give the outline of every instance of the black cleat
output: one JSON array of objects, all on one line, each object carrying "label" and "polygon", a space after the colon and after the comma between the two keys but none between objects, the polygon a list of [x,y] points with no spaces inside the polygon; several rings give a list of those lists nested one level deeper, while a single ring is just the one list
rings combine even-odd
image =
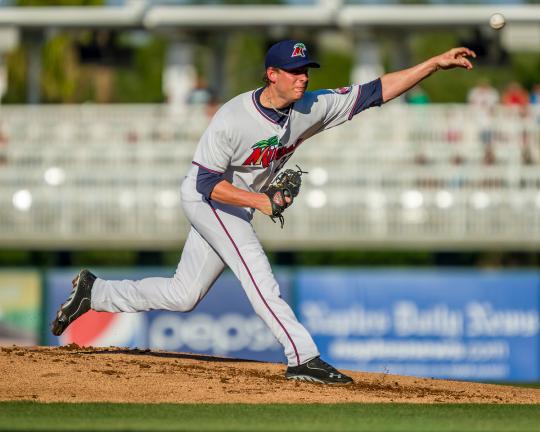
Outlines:
[{"label": "black cleat", "polygon": [[76,278],[72,282],[73,289],[66,302],[61,305],[54,320],[51,324],[51,330],[54,335],[60,336],[70,324],[83,314],[90,310],[91,306],[91,292],[96,276],[89,271],[85,269],[80,271]]},{"label": "black cleat", "polygon": [[337,370],[329,364],[323,361],[319,356],[303,364],[296,366],[288,367],[285,375],[287,379],[337,385],[346,385],[352,383],[353,379]]}]

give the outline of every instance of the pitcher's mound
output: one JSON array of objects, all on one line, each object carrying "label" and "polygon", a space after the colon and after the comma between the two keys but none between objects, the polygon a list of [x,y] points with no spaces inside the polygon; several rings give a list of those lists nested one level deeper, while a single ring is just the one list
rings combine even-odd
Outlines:
[{"label": "pitcher's mound", "polygon": [[344,371],[355,379],[355,384],[343,387],[287,381],[284,377],[285,365],[188,354],[134,349],[80,347],[76,345],[62,347],[5,347],[0,350],[0,374],[5,378],[0,381],[0,401],[28,400],[47,402],[220,403],[346,403],[356,402],[457,403],[540,403],[540,390],[535,389],[399,376],[395,375]]}]

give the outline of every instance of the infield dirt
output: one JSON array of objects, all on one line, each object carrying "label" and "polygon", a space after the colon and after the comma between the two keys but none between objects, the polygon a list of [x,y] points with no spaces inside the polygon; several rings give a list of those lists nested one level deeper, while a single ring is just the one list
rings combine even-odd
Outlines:
[{"label": "infield dirt", "polygon": [[188,354],[134,349],[80,347],[75,344],[63,347],[4,347],[0,351],[0,401],[79,402],[194,403],[372,403],[513,403],[540,404],[540,389],[526,388],[410,377],[376,373],[350,372],[356,383],[341,387],[287,381],[284,377],[285,365]]}]

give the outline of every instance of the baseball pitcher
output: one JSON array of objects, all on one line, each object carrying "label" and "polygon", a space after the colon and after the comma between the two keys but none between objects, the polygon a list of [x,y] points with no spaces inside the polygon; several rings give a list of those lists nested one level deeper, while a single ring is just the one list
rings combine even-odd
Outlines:
[{"label": "baseball pitcher", "polygon": [[137,312],[158,309],[186,312],[196,307],[226,266],[235,273],[253,307],[282,345],[288,361],[285,378],[329,384],[349,384],[353,380],[322,360],[314,341],[283,299],[268,260],[251,223],[255,210],[283,222],[283,213],[293,202],[300,189],[303,173],[300,168],[281,171],[296,150],[312,136],[350,120],[365,109],[382,104],[397,97],[431,74],[442,69],[460,68],[473,69],[469,57],[475,57],[474,52],[464,47],[455,48],[408,69],[387,74],[369,83],[330,90],[307,91],[310,68],[320,68],[319,64],[310,59],[306,44],[295,40],[284,40],[270,47],[265,58],[266,73],[264,86],[236,97],[224,104],[214,117],[201,138],[181,188],[182,204],[185,214],[192,226],[175,273],[171,278],[148,278],[140,280],[104,280],[83,269],[73,281],[73,290],[66,302],[62,304],[51,326],[53,334],[60,335],[76,319],[89,310],[113,312]]}]

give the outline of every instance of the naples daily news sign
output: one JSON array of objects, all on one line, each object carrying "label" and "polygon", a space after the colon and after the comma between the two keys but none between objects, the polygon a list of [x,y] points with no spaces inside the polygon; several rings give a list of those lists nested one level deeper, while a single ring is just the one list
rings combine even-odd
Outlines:
[{"label": "naples daily news sign", "polygon": [[297,309],[301,320],[313,336],[323,356],[338,368],[444,378],[491,380],[538,380],[539,346],[539,300],[540,278],[537,272],[489,272],[467,271],[452,272],[391,270],[373,271],[314,270],[310,269],[297,274]]}]

